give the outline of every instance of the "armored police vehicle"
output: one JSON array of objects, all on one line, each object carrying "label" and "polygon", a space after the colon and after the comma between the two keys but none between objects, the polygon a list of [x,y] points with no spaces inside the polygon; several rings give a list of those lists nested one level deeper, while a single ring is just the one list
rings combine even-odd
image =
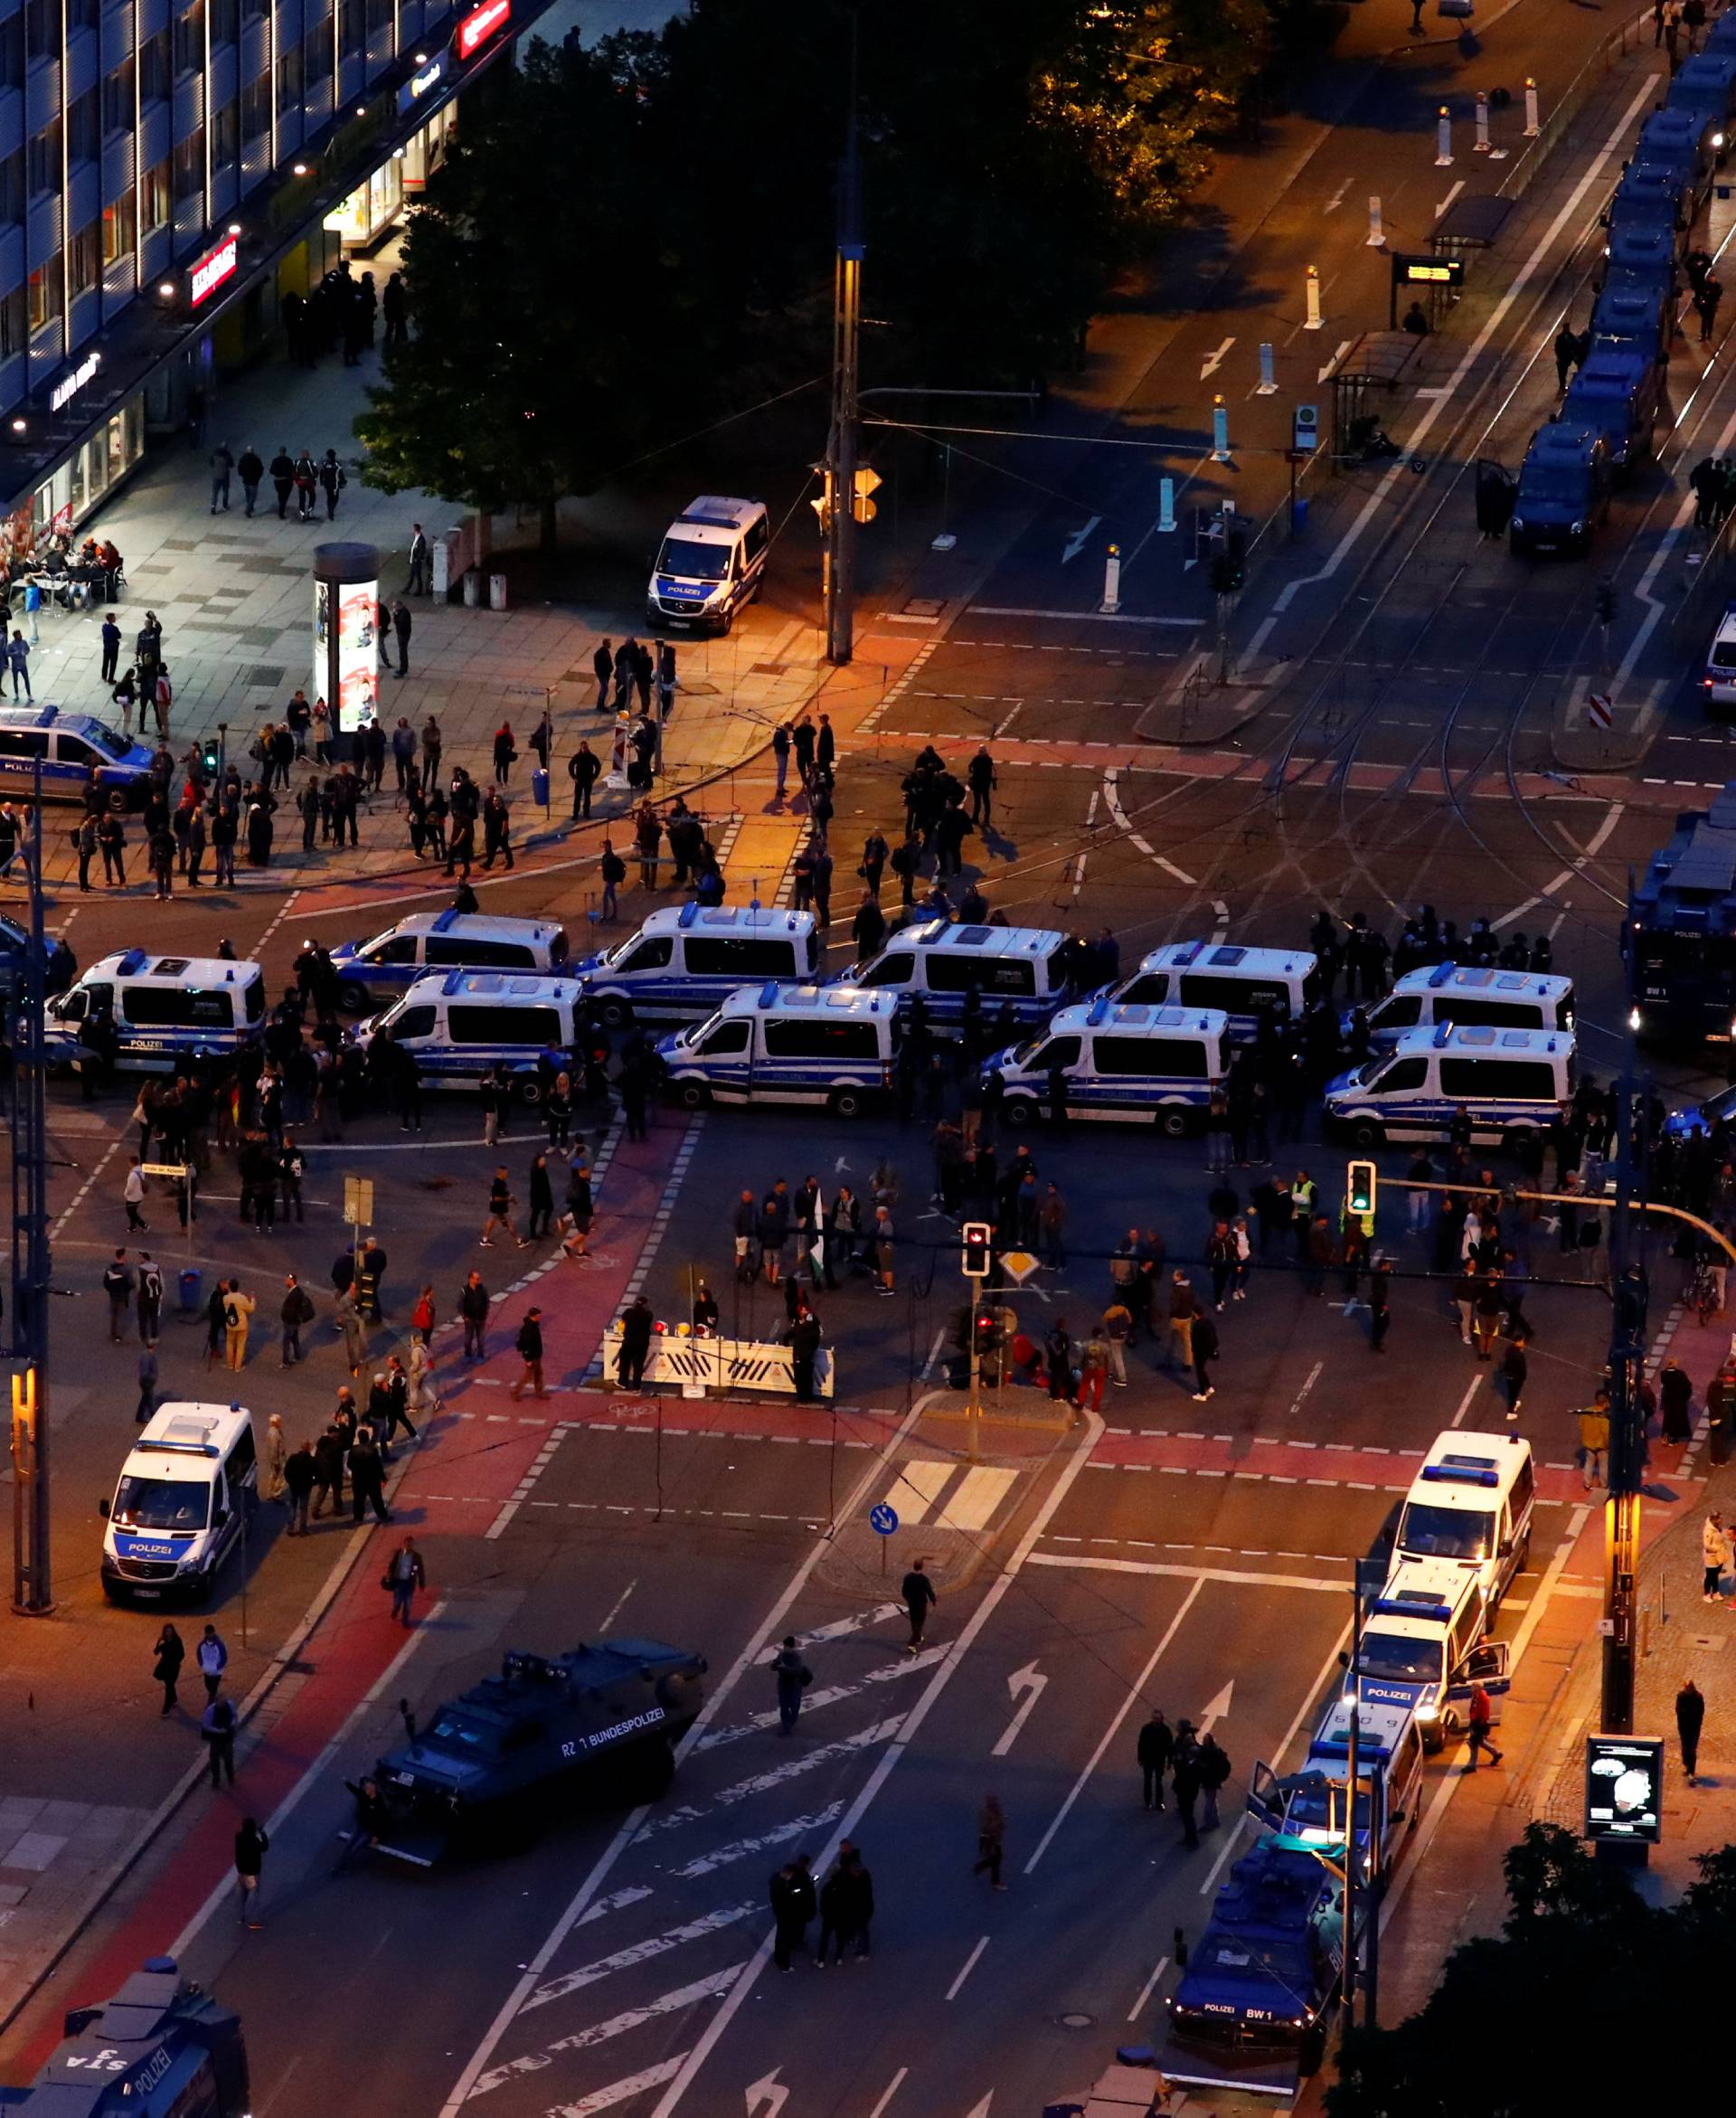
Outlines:
[{"label": "armored police vehicle", "polygon": [[506,1654],[500,1671],[439,1708],[425,1731],[381,1760],[375,1773],[385,1821],[377,1836],[378,1850],[416,1866],[430,1867],[448,1851],[483,1852],[525,1844],[549,1818],[589,1800],[636,1803],[656,1799],[667,1791],[674,1771],[674,1747],[696,1717],[703,1698],[704,1658],[657,1641],[631,1638],[602,1641],[552,1658],[519,1651]]},{"label": "armored police vehicle", "polygon": [[251,2107],[247,2059],[239,2018],[179,1973],[173,1957],[151,1957],[106,2005],[74,2008],[65,2015],[65,2038],[26,2089],[0,2088],[0,2107],[28,2118],[245,2118]]},{"label": "armored police vehicle", "polygon": [[1703,1040],[1729,1042],[1736,1029],[1736,780],[1714,795],[1708,808],[1677,812],[1673,834],[1631,888],[1623,942],[1632,1005],[1628,1026],[1639,1038],[1667,1041],[1693,1050]]}]

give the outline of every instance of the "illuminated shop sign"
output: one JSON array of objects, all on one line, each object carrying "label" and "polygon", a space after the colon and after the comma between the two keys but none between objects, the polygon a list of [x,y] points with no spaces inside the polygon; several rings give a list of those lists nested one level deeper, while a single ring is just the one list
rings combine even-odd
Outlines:
[{"label": "illuminated shop sign", "polygon": [[484,0],[484,5],[477,6],[461,20],[455,32],[453,48],[459,61],[468,61],[484,43],[508,22],[511,13],[511,0]]},{"label": "illuminated shop sign", "polygon": [[190,278],[190,306],[196,307],[235,274],[238,267],[239,239],[231,235],[193,266]]},{"label": "illuminated shop sign", "polygon": [[93,351],[89,354],[51,390],[49,401],[51,412],[59,412],[94,376],[101,361],[99,353]]},{"label": "illuminated shop sign", "polygon": [[448,68],[446,53],[440,53],[418,69],[400,89],[398,96],[398,108],[401,112],[407,111],[447,78]]}]

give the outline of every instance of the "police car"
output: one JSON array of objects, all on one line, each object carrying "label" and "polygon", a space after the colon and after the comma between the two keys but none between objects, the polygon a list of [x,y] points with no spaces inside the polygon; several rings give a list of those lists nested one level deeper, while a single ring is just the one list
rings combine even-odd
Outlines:
[{"label": "police car", "polygon": [[1508,1643],[1484,1639],[1490,1609],[1477,1574],[1444,1560],[1400,1560],[1379,1596],[1367,1610],[1354,1659],[1347,1656],[1344,1697],[1355,1696],[1363,1707],[1397,1705],[1413,1711],[1427,1751],[1438,1751],[1464,1723],[1472,1685],[1481,1683],[1493,1694],[1505,1688]]},{"label": "police car", "polygon": [[1261,1016],[1269,1013],[1278,1024],[1299,1016],[1316,996],[1319,987],[1316,959],[1308,952],[1193,941],[1166,944],[1146,954],[1137,971],[1111,990],[1110,997],[1121,1002],[1224,1011],[1233,1042],[1250,1041],[1257,1034]]},{"label": "police car", "polygon": [[557,975],[566,968],[570,944],[564,929],[554,922],[461,912],[450,908],[439,912],[412,914],[367,941],[344,942],[331,951],[339,976],[338,1004],[346,1012],[362,1013],[380,999],[401,995],[422,975],[457,969]]},{"label": "police car", "polygon": [[1707,654],[1705,667],[1699,681],[1704,704],[1727,708],[1736,704],[1736,602],[1726,609]]},{"label": "police car", "polygon": [[104,1591],[112,1601],[155,1601],[173,1595],[204,1602],[226,1557],[238,1547],[257,1499],[257,1460],[250,1414],[238,1404],[170,1403],[159,1407],[136,1441],[123,1463],[112,1500],[102,1500],[99,1510],[107,1519],[100,1569]]},{"label": "police car", "polygon": [[46,799],[81,801],[93,771],[108,807],[118,811],[141,806],[150,780],[152,749],[118,733],[93,715],[43,704],[0,708],[0,796],[31,795],[35,786],[37,761],[41,761],[42,794]]},{"label": "police car", "polygon": [[769,547],[769,515],[762,500],[703,495],[688,506],[665,534],[646,592],[646,619],[658,630],[675,624],[719,634],[728,633],[740,610],[760,594]]},{"label": "police car", "polygon": [[1448,1429],[1439,1435],[1412,1481],[1401,1511],[1394,1544],[1394,1558],[1446,1561],[1477,1578],[1487,1607],[1493,1609],[1528,1558],[1535,1500],[1535,1467],[1531,1444],[1521,1437]]},{"label": "police car", "polygon": [[205,1058],[236,1052],[259,1033],[266,1009],[261,966],[251,961],[152,954],[137,948],[106,957],[91,966],[69,990],[47,1001],[44,1045],[50,1063],[77,1064],[87,1053],[82,1026],[93,1016],[107,1015],[116,1037],[114,1063],[120,1071],[174,1073]]}]

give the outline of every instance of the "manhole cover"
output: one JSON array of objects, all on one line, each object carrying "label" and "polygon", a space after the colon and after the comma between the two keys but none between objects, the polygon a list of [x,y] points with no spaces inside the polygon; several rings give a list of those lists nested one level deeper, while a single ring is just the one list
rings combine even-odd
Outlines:
[{"label": "manhole cover", "polygon": [[944,610],[944,601],[940,599],[917,597],[907,600],[903,607],[904,613],[913,617],[938,617]]},{"label": "manhole cover", "polygon": [[1095,2017],[1083,2012],[1072,2011],[1061,2015],[1058,2019],[1061,2026],[1074,2030],[1087,2029],[1094,2026]]}]

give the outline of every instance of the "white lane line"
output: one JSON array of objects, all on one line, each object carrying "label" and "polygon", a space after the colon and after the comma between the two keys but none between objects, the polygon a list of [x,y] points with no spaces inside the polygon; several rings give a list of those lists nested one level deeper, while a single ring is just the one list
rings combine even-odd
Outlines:
[{"label": "white lane line", "polygon": [[110,1141],[68,1206],[53,1224],[50,1233],[51,1244],[57,1240],[93,1187],[98,1183],[112,1158],[124,1143],[124,1132]]},{"label": "white lane line", "polygon": [[1136,1702],[1141,1699],[1146,1685],[1197,1599],[1203,1585],[1203,1579],[1196,1577],[1155,1650],[1124,1699],[1022,1871],[1027,1877],[1032,1874],[1054,1839]]},{"label": "white lane line", "polygon": [[1125,2019],[1129,2022],[1135,2021],[1141,2016],[1169,1962],[1169,1958],[1166,1954],[1159,1960]]},{"label": "white lane line", "polygon": [[882,2118],[908,2074],[908,2067],[901,2067],[895,2075],[871,2113],[868,2118]]},{"label": "white lane line", "polygon": [[936,1333],[918,1378],[922,1383],[929,1383],[948,1336],[947,1328],[942,1326]]},{"label": "white lane line", "polygon": [[970,613],[975,614],[1061,621],[1071,624],[1086,621],[1182,629],[1198,630],[1205,621],[1199,618],[1143,616],[1128,613],[1108,613],[1096,610],[1070,610],[985,606],[973,604],[967,607]]},{"label": "white lane line", "polygon": [[1461,1427],[1474,1398],[1480,1385],[1482,1378],[1474,1375],[1470,1380],[1449,1423],[1451,1428],[1456,1429]]},{"label": "white lane line", "polygon": [[779,1825],[764,1833],[731,1842],[670,1872],[675,1879],[695,1879],[732,1863],[781,1845],[794,1839],[827,1829],[842,1813],[844,1805],[841,1800]]},{"label": "white lane line", "polygon": [[688,2057],[683,2052],[642,2071],[586,2094],[573,2104],[557,2106],[551,2111],[548,2118],[593,2118],[593,2114],[626,2102],[672,2079]]},{"label": "white lane line", "polygon": [[609,1635],[615,1621],[637,1585],[637,1576],[622,1592],[599,1628],[599,1633],[605,1637]]},{"label": "white lane line", "polygon": [[[726,1788],[710,1798],[710,1809],[727,1809],[776,1787],[815,1768],[861,1749],[889,1741],[900,1731],[902,1716],[895,1716],[812,1750],[800,1752],[788,1763]],[[638,1832],[642,1840],[704,1818],[707,1811],[685,1805],[678,1809],[660,1813],[646,1821]]]},{"label": "white lane line", "polygon": [[1305,1401],[1308,1396],[1323,1369],[1324,1361],[1316,1361],[1302,1385],[1289,1409],[1290,1415],[1294,1415],[1299,1413]]},{"label": "white lane line", "polygon": [[630,1968],[756,1915],[762,1907],[758,1896],[737,1905],[722,1907],[693,1921],[616,1952],[539,1987],[524,2002],[524,2013],[576,1992],[623,1969]]},{"label": "white lane line", "polygon": [[632,1886],[596,1900],[587,1910],[577,1924],[585,1924],[640,1902],[653,1895],[647,1886]]},{"label": "white lane line", "polygon": [[555,2041],[545,2047],[479,2075],[469,2093],[471,2099],[486,2094],[507,2082],[543,2069],[557,2053],[587,2049],[629,2032],[662,2016],[678,2012],[703,2000],[719,1997],[745,1967],[739,1964],[717,1971],[609,2019],[588,2027]]},{"label": "white lane line", "polygon": [[[858,1682],[830,1687],[803,1695],[802,1721],[817,1708],[861,1695],[871,1687],[892,1681],[905,1675],[935,1666],[950,1650],[938,1646],[912,1657],[901,1655],[898,1660],[871,1670]],[[778,1722],[779,1711],[776,1707],[752,1716],[747,1722],[709,1731],[694,1747],[701,1753],[731,1745],[748,1735],[765,1731]]]},{"label": "white lane line", "polygon": [[1182,1577],[1236,1585],[1276,1586],[1342,1594],[1347,1593],[1345,1581],[1278,1574],[1197,1567],[1168,1563],[1125,1560],[1072,1553],[1033,1553],[1030,1564],[1065,1569],[1107,1571],[1140,1575]]},{"label": "white lane line", "polygon": [[1512,911],[1498,917],[1492,923],[1493,930],[1498,931],[1514,923],[1547,902],[1552,902],[1557,893],[1573,880],[1597,854],[1617,826],[1625,811],[1625,804],[1618,801],[1610,804],[1605,818],[1571,865],[1560,871],[1540,892]]},{"label": "white lane line", "polygon": [[988,1945],[990,1936],[985,1935],[978,1940],[946,1994],[945,1999],[949,2002],[955,1999]]},{"label": "white lane line", "polygon": [[264,948],[287,918],[297,901],[301,892],[293,889],[285,899],[279,910],[262,932],[256,946],[256,953],[262,953]]},{"label": "white lane line", "polygon": [[1154,856],[1155,864],[1175,880],[1188,887],[1197,887],[1197,880],[1164,856]]}]

